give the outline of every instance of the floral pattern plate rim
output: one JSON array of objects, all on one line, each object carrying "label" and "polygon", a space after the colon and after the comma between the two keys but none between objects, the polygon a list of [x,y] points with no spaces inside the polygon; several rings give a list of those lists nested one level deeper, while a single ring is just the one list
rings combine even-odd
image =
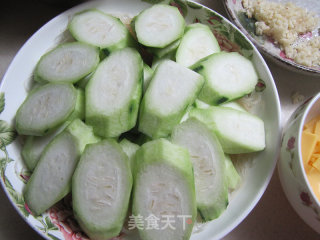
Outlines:
[{"label": "floral pattern plate rim", "polygon": [[[314,76],[320,76],[320,67],[311,67],[305,66],[295,62],[291,59],[287,58],[284,52],[277,45],[273,43],[272,39],[268,38],[264,36],[257,36],[255,33],[254,20],[249,19],[244,13],[244,9],[242,5],[242,0],[224,0],[223,2],[227,13],[229,17],[236,26],[247,36],[264,55],[278,64],[287,68],[294,71],[306,74],[310,74]],[[318,0],[270,0],[268,1],[285,2],[293,2],[299,6],[309,10],[315,13],[320,18],[320,6]],[[319,28],[314,30],[313,33],[318,36],[320,32],[320,25]]]},{"label": "floral pattern plate rim", "polygon": [[[275,168],[280,142],[280,105],[279,98],[275,84],[271,74],[261,55],[248,39],[227,20],[217,13],[195,2],[179,0],[126,0],[122,1],[114,0],[105,0],[103,1],[90,1],[77,6],[57,16],[42,27],[29,39],[19,51],[10,65],[2,81],[0,89],[0,164],[1,184],[11,202],[17,211],[28,224],[45,239],[61,240],[78,239],[87,240],[86,235],[81,230],[73,217],[71,199],[70,194],[39,217],[34,217],[30,212],[23,199],[23,190],[30,175],[26,168],[20,155],[23,139],[16,136],[13,126],[16,111],[25,98],[30,88],[34,68],[39,58],[46,52],[58,44],[66,41],[70,41],[70,37],[66,31],[68,22],[75,13],[90,8],[97,8],[125,19],[131,18],[152,4],[160,2],[169,4],[178,7],[188,23],[197,22],[205,23],[210,27],[217,38],[222,49],[226,51],[237,51],[252,60],[261,79],[257,86],[253,96],[259,100],[259,104],[251,110],[265,121],[265,128],[268,133],[266,139],[267,149],[259,154],[253,155],[251,159],[244,164],[241,172],[243,176],[241,186],[231,194],[228,209],[217,219],[204,225],[198,224],[194,228],[194,233],[191,238],[192,240],[203,239],[220,239],[232,230],[247,216],[257,203],[266,189]],[[113,240],[138,239],[135,231],[129,232],[124,225],[122,232]]]}]

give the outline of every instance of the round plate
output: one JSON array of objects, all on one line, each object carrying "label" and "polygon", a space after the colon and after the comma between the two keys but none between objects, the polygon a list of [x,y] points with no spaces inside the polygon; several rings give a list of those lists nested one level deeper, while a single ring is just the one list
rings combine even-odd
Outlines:
[{"label": "round plate", "polygon": [[[14,123],[15,113],[27,95],[32,79],[34,67],[41,56],[58,44],[70,40],[70,34],[66,31],[69,19],[76,13],[85,9],[97,8],[125,19],[131,18],[156,1],[152,0],[107,0],[103,1],[90,1],[75,7],[61,14],[50,21],[34,34],[23,46],[13,60],[4,77],[0,90],[0,142],[0,149],[1,183],[8,197],[18,212],[29,225],[46,239],[88,239],[78,226],[72,214],[71,196],[68,196],[43,214],[36,217],[31,215],[23,199],[23,191],[30,175],[26,168],[20,155],[22,145],[21,137],[15,138]],[[228,208],[219,218],[206,224],[196,224],[191,239],[220,239],[232,230],[249,214],[263,194],[272,176],[275,166],[279,147],[280,131],[280,106],[278,94],[272,77],[266,64],[257,50],[243,34],[227,20],[217,13],[197,3],[178,0],[170,0],[170,4],[179,8],[180,12],[185,16],[187,23],[200,22],[206,24],[211,28],[224,51],[237,51],[252,60],[261,79],[251,97],[251,104],[258,99],[259,104],[253,104],[250,110],[264,120],[266,132],[266,150],[251,156],[242,162],[241,171],[242,179],[241,186],[231,194]],[[124,227],[118,239],[138,239],[136,231],[129,231]]]},{"label": "round plate", "polygon": [[[262,53],[270,59],[281,65],[286,67],[291,70],[296,71],[303,73],[315,75],[320,77],[320,66],[314,67],[309,67],[299,64],[295,62],[291,59],[287,58],[284,52],[269,38],[265,36],[260,36],[255,34],[255,29],[254,24],[256,20],[250,19],[246,16],[245,11],[242,5],[242,0],[224,0],[223,2],[229,17],[235,24],[258,48]],[[280,2],[282,3],[287,2],[291,2],[316,14],[316,16],[320,17],[320,5],[318,0],[269,0],[267,1]],[[320,24],[317,29],[312,30],[312,37],[319,36],[320,28]],[[310,38],[308,35],[307,37],[309,40]],[[302,38],[307,36],[301,36]]]}]

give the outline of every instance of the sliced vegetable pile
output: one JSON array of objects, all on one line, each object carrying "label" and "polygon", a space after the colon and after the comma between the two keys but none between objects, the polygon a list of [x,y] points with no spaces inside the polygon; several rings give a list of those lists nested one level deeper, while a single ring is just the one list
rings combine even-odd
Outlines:
[{"label": "sliced vegetable pile", "polygon": [[[19,134],[28,135],[22,150],[22,156],[28,169],[34,172],[27,184],[24,195],[27,205],[35,215],[41,214],[72,191],[74,214],[84,232],[92,239],[108,239],[119,235],[128,214],[146,221],[151,218],[158,220],[159,228],[138,227],[141,239],[189,239],[198,212],[204,222],[218,218],[228,205],[228,192],[239,186],[240,178],[228,154],[238,154],[260,151],[265,148],[264,122],[233,101],[253,91],[258,79],[253,63],[238,53],[221,52],[218,42],[208,26],[198,23],[186,26],[185,21],[177,8],[167,5],[157,4],[143,11],[133,19],[130,27],[124,25],[119,19],[98,10],[88,10],[75,15],[69,25],[70,32],[77,41],[60,45],[41,57],[35,69],[35,80],[39,83],[29,94],[18,110],[16,116],[16,128]],[[170,226],[162,226],[163,218],[170,218]]]}]

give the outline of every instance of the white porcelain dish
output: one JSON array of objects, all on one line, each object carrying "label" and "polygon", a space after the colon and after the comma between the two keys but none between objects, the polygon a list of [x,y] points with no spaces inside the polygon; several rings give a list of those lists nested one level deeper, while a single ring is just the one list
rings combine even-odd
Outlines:
[{"label": "white porcelain dish", "polygon": [[[59,15],[46,24],[29,39],[20,50],[12,62],[3,79],[0,91],[5,94],[0,96],[1,123],[0,123],[1,157],[0,163],[1,169],[1,183],[9,199],[25,221],[37,232],[46,239],[87,239],[82,233],[74,220],[69,196],[37,218],[31,215],[25,205],[22,193],[29,175],[20,156],[21,146],[20,138],[15,139],[10,145],[9,141],[13,139],[9,125],[13,125],[16,111],[27,95],[32,78],[34,67],[41,56],[50,49],[62,42],[71,40],[66,30],[68,22],[75,13],[90,8],[97,8],[125,19],[131,18],[150,5],[154,1],[126,0],[121,1],[115,0],[107,0],[103,1],[90,1],[75,7]],[[243,178],[241,186],[231,195],[229,205],[226,211],[217,219],[204,225],[196,225],[191,240],[206,239],[220,239],[236,227],[250,212],[255,206],[264,192],[272,176],[276,163],[280,139],[280,106],[278,94],[271,74],[265,62],[257,50],[239,30],[227,20],[214,11],[194,2],[184,2],[180,0],[170,1],[170,4],[178,7],[188,23],[201,22],[210,26],[217,38],[222,49],[228,51],[238,51],[252,59],[261,80],[258,85],[254,94],[259,99],[259,103],[251,110],[265,121],[267,149],[257,154],[242,167]],[[118,239],[136,239],[125,228]],[[1,107],[4,103],[5,97],[5,108]]]}]

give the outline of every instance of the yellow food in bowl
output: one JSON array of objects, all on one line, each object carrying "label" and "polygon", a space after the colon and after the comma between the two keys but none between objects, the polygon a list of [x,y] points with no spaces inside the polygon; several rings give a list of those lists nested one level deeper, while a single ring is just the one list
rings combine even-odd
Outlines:
[{"label": "yellow food in bowl", "polygon": [[314,193],[320,202],[320,116],[319,116],[312,119],[304,125],[303,131],[301,137],[301,150],[304,167],[309,183],[312,188]]}]

